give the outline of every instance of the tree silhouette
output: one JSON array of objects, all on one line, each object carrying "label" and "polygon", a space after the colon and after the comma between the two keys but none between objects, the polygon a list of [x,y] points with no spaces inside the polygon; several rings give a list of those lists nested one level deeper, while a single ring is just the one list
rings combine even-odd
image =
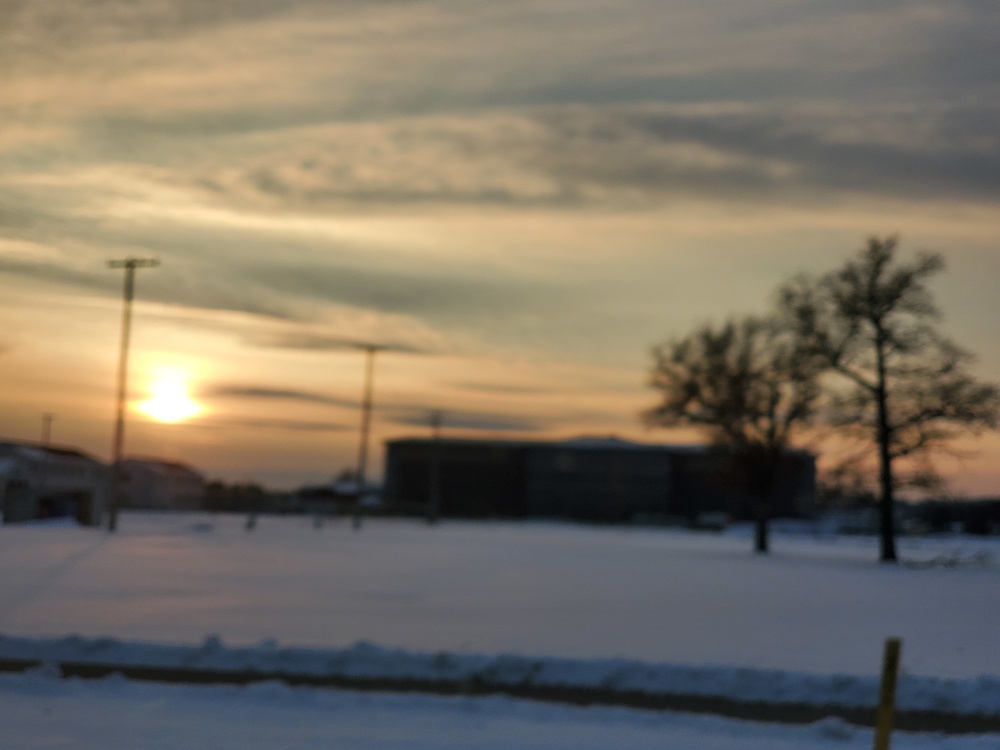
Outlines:
[{"label": "tree silhouette", "polygon": [[687,336],[656,346],[652,352],[654,360],[650,385],[660,393],[661,403],[643,414],[644,421],[651,426],[693,426],[704,429],[711,441],[729,454],[738,480],[753,495],[755,520],[755,552],[768,552],[769,496],[782,469],[794,432],[810,420],[818,394],[817,370],[812,361],[797,347],[797,340],[773,320],[749,317],[718,326],[704,325]]},{"label": "tree silhouette", "polygon": [[842,378],[832,397],[831,419],[836,426],[865,433],[877,448],[880,497],[880,560],[888,562],[897,561],[894,526],[895,464],[896,459],[924,459],[924,480],[933,475],[928,455],[940,450],[960,432],[996,427],[1000,402],[1000,391],[995,384],[979,382],[968,372],[972,356],[939,333],[934,324],[940,316],[925,282],[945,268],[941,255],[924,253],[908,264],[897,259],[897,239],[871,237],[864,248],[835,271],[818,278],[801,277],[781,288],[778,305],[801,347]]}]

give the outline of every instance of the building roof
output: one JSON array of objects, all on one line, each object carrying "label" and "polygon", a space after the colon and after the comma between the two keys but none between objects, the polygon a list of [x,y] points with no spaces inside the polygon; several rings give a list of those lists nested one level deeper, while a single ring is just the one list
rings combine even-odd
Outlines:
[{"label": "building roof", "polygon": [[0,453],[24,453],[40,455],[47,455],[55,457],[82,460],[103,465],[103,462],[77,449],[61,446],[45,445],[31,442],[2,440],[0,444]]},{"label": "building roof", "polygon": [[418,437],[391,439],[386,441],[386,445],[403,444],[432,444],[437,441],[443,444],[506,448],[563,448],[577,450],[613,450],[690,452],[695,453],[708,451],[711,446],[692,444],[666,444],[644,443],[626,440],[615,436],[582,436],[559,440],[449,437],[434,438],[430,437]]},{"label": "building roof", "polygon": [[122,460],[122,464],[126,466],[142,466],[151,470],[151,471],[163,474],[183,474],[191,476],[200,480],[204,479],[203,475],[199,471],[187,464],[177,461],[154,458],[138,457],[129,457]]},{"label": "building roof", "polygon": [[[627,440],[612,435],[610,436],[587,436],[558,440],[507,439],[455,437],[418,437],[391,439],[386,441],[387,446],[398,444],[409,444],[432,445],[436,440],[439,444],[454,446],[458,445],[512,449],[547,448],[574,450],[601,450],[647,452],[659,452],[675,454],[697,455],[710,453],[715,447],[708,444],[644,443]],[[793,454],[812,455],[809,451],[789,448],[787,452]]]}]

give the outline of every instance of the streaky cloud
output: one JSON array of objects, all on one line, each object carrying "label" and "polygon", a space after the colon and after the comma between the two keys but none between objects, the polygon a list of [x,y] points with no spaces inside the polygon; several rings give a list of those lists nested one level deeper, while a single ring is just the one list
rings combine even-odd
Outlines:
[{"label": "streaky cloud", "polygon": [[52,283],[90,290],[108,291],[119,284],[106,273],[101,274],[64,265],[59,265],[52,263],[10,258],[0,257],[0,273]]},{"label": "streaky cloud", "polygon": [[229,398],[268,401],[288,401],[346,407],[357,408],[358,400],[346,399],[332,396],[325,394],[307,391],[277,388],[255,385],[246,385],[226,384],[212,386],[203,390],[202,395],[209,398]]},{"label": "streaky cloud", "polygon": [[509,383],[474,382],[459,382],[451,385],[455,388],[476,393],[508,395],[538,395],[550,393],[553,389],[544,387]]},{"label": "streaky cloud", "polygon": [[253,345],[265,348],[292,349],[311,351],[333,351],[349,349],[362,349],[373,347],[379,350],[396,353],[428,355],[442,353],[436,350],[402,342],[359,337],[358,338],[319,334],[308,332],[290,331],[286,332],[265,332],[254,335],[251,341]]},{"label": "streaky cloud", "polygon": [[[540,422],[529,418],[496,413],[462,410],[444,410],[442,414],[442,428],[446,430],[453,429],[487,432],[511,432],[520,433],[541,431],[544,427]],[[390,420],[402,425],[427,428],[430,424],[433,409],[413,406],[390,406],[385,409]]]},{"label": "streaky cloud", "polygon": [[206,425],[213,428],[261,430],[267,430],[308,433],[321,432],[343,432],[356,430],[356,426],[333,422],[327,422],[270,418],[252,418],[230,417],[228,418],[217,418]]}]

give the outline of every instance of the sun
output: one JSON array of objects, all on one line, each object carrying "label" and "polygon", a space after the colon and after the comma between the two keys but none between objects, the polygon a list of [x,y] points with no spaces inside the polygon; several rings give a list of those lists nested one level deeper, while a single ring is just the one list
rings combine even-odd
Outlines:
[{"label": "sun", "polygon": [[139,404],[140,410],[157,421],[171,423],[177,422],[190,418],[201,411],[201,407],[188,396],[183,380],[171,378],[172,379],[160,379],[151,385],[152,396]]}]

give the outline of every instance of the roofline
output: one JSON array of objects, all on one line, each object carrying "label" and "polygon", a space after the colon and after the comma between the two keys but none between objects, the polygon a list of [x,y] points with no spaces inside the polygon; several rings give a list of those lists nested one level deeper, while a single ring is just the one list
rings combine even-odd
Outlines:
[{"label": "roofline", "polygon": [[[699,454],[711,451],[714,446],[708,443],[642,443],[613,437],[609,438],[599,438],[581,437],[557,440],[488,438],[446,437],[410,437],[389,439],[384,441],[387,447],[398,444],[473,446],[520,449],[543,448],[586,450],[612,450]],[[786,454],[815,456],[811,451],[797,448],[787,448]]]},{"label": "roofline", "polygon": [[47,445],[40,443],[29,441],[23,441],[4,439],[0,439],[0,447],[25,448],[36,450],[55,456],[83,459],[101,465],[109,465],[97,458],[76,448],[57,445]]}]

